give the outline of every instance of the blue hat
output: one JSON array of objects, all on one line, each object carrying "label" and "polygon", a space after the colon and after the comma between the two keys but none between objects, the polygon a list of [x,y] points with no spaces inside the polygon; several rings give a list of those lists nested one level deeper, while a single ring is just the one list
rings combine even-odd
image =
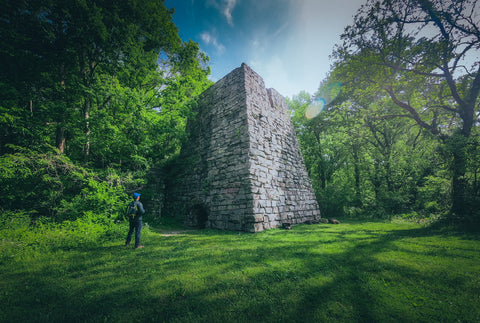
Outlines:
[{"label": "blue hat", "polygon": [[136,199],[142,194],[137,193],[133,193],[133,198]]}]

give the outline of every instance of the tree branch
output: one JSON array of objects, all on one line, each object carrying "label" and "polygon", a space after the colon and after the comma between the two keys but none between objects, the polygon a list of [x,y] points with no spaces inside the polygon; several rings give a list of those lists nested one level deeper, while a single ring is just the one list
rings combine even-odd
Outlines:
[{"label": "tree branch", "polygon": [[413,119],[422,127],[429,131],[433,134],[437,136],[442,136],[442,135],[439,130],[435,127],[434,127],[423,121],[417,111],[411,106],[399,100],[396,96],[393,90],[392,86],[388,86],[384,88],[387,93],[388,93],[395,104],[408,112],[412,119]]},{"label": "tree branch", "polygon": [[471,108],[474,109],[475,103],[480,93],[480,67],[479,65],[477,72],[477,73],[472,83],[472,85],[470,89],[470,92],[468,96],[468,100],[469,104],[473,107]]}]

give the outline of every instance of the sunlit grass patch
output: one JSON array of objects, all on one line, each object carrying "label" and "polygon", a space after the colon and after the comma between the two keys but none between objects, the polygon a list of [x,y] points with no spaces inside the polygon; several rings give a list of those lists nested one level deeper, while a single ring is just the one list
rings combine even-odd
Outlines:
[{"label": "sunlit grass patch", "polygon": [[13,252],[11,243],[1,243],[9,256],[2,256],[0,280],[0,298],[8,312],[1,313],[0,321],[105,321],[228,322],[260,321],[264,322],[371,321],[425,322],[438,321],[473,321],[480,313],[480,290],[478,254],[480,243],[478,237],[432,231],[417,224],[397,224],[378,222],[343,221],[341,225],[297,225],[291,230],[276,229],[255,234],[209,230],[192,230],[165,236],[164,231],[146,230],[142,236],[143,250],[123,247],[123,238],[75,248],[36,248],[25,245]]}]

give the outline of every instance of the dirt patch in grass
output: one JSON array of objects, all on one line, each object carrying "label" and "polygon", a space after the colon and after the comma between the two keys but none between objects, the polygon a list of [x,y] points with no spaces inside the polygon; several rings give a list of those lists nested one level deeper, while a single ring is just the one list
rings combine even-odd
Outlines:
[{"label": "dirt patch in grass", "polygon": [[194,231],[195,230],[181,230],[179,231],[156,231],[163,235],[164,236],[172,236],[179,235],[187,233]]},{"label": "dirt patch in grass", "polygon": [[195,229],[163,229],[155,228],[150,226],[150,229],[154,232],[161,234],[163,236],[173,236],[180,235],[193,232],[197,230]]}]

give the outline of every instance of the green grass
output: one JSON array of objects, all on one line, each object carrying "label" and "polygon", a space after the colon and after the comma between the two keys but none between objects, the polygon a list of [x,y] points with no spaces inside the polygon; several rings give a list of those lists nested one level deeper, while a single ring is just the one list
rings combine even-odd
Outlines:
[{"label": "green grass", "polygon": [[206,230],[190,231],[168,237],[154,230],[146,230],[143,236],[144,249],[125,248],[122,240],[89,246],[40,248],[2,239],[0,261],[0,321],[9,322],[226,322],[477,322],[480,315],[480,235],[435,231],[416,224],[348,221],[338,225],[299,225],[288,231],[277,229],[255,234]]}]

